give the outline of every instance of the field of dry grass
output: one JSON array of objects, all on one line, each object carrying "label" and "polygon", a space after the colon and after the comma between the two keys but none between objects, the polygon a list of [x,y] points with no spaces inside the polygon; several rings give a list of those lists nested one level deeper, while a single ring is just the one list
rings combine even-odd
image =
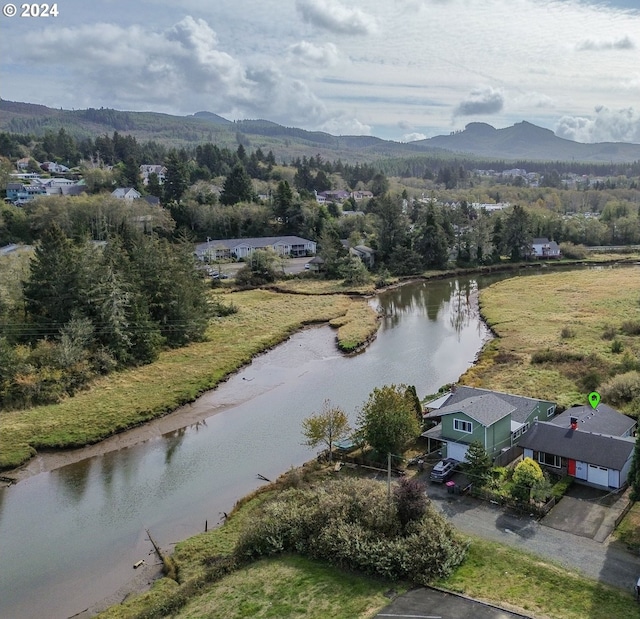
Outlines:
[{"label": "field of dry grass", "polygon": [[637,398],[629,401],[616,400],[616,382],[623,373],[632,382],[640,367],[640,335],[633,333],[635,323],[640,324],[640,267],[597,269],[545,274],[538,277],[511,278],[491,286],[480,294],[481,311],[488,324],[498,337],[489,343],[478,363],[467,371],[460,381],[466,384],[553,400],[566,407],[576,403],[585,403],[589,391],[600,390],[604,400],[624,411],[637,414]]}]

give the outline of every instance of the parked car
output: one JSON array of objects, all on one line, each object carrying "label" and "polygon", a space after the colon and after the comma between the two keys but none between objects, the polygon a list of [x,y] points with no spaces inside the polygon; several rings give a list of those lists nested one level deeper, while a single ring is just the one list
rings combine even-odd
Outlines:
[{"label": "parked car", "polygon": [[452,458],[448,458],[438,462],[433,468],[430,475],[430,480],[436,483],[443,483],[451,477],[455,471],[459,463],[458,461]]},{"label": "parked car", "polygon": [[311,267],[310,263],[306,263],[304,266],[304,270],[309,270]]}]

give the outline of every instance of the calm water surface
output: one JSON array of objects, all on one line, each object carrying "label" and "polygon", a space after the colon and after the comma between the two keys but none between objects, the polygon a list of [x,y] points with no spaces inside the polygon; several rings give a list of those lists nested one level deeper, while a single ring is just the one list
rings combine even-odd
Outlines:
[{"label": "calm water surface", "polygon": [[257,473],[272,479],[291,467],[311,459],[316,453],[301,444],[301,421],[321,408],[325,398],[344,408],[355,422],[357,410],[374,387],[393,383],[414,384],[420,397],[435,391],[443,384],[455,380],[470,366],[489,334],[477,314],[477,287],[505,276],[488,279],[462,278],[410,285],[382,294],[371,302],[386,313],[377,338],[363,354],[347,358],[336,351],[333,332],[328,326],[304,330],[257,360],[214,391],[204,395],[196,405],[204,412],[198,423],[144,443],[37,475],[0,492],[0,617],[10,619],[45,617],[52,619],[68,617],[83,610],[120,588],[132,575],[132,565],[152,550],[143,529],[148,528],[162,548],[203,530],[206,519],[211,526],[243,496],[260,485]]}]

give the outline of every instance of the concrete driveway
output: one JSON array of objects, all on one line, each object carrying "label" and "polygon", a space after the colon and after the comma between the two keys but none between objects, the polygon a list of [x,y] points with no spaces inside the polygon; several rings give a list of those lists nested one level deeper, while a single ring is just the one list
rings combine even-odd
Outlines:
[{"label": "concrete driveway", "polygon": [[433,589],[420,588],[411,591],[399,597],[376,615],[376,619],[394,618],[431,619],[521,619],[528,616],[511,612],[468,598]]},{"label": "concrete driveway", "polygon": [[598,542],[604,542],[613,531],[617,517],[621,514],[628,502],[628,491],[623,495],[614,495],[605,491],[574,484],[565,495],[541,521],[542,525],[594,540]]}]

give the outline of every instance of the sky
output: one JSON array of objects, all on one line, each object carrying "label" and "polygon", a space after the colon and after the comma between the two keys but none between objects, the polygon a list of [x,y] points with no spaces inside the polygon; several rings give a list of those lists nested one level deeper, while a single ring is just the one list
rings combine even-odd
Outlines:
[{"label": "sky", "polygon": [[56,17],[20,17],[23,5],[16,3],[18,14],[8,18],[5,0],[0,0],[0,98],[67,109],[106,108],[188,115],[206,109],[231,120],[262,118],[286,125],[344,135],[371,135],[404,142],[460,131],[470,122],[486,122],[499,129],[524,120],[555,131],[558,136],[582,142],[622,141],[640,143],[640,0],[181,0],[59,0]]}]

